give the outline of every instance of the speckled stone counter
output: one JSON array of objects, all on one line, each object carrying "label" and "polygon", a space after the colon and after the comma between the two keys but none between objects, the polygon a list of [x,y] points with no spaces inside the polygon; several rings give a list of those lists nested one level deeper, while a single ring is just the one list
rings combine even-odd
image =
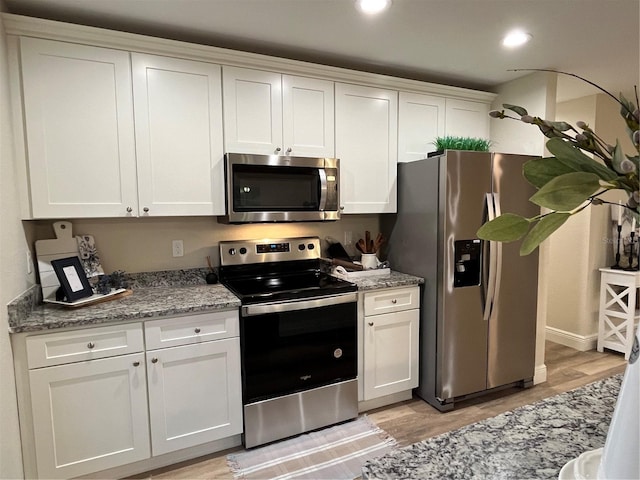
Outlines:
[{"label": "speckled stone counter", "polygon": [[[205,281],[207,269],[191,269],[170,271],[126,274],[127,286],[134,292],[129,296],[93,305],[74,308],[51,304],[43,304],[40,287],[36,285],[8,305],[9,327],[10,333],[30,332],[42,330],[103,324],[108,322],[125,321],[155,317],[170,316],[221,309],[239,308],[241,301],[221,284],[207,285]],[[423,282],[421,278],[392,271],[389,275],[381,275],[351,280],[361,290],[417,285]]]},{"label": "speckled stone counter", "polygon": [[363,478],[380,479],[545,479],[557,479],[561,469],[566,463],[587,451],[603,447],[622,379],[622,374],[558,395],[543,400],[397,450],[366,463],[362,468]]},{"label": "speckled stone counter", "polygon": [[170,316],[221,309],[239,308],[241,302],[221,284],[169,287],[155,287],[134,289],[132,295],[114,300],[78,308],[70,308],[63,306],[47,304],[38,305],[24,318],[18,322],[10,322],[10,332],[15,333],[69,327],[95,325],[118,321],[125,321],[155,317]]},{"label": "speckled stone counter", "polygon": [[359,291],[373,290],[376,289],[419,285],[425,283],[423,278],[398,272],[391,270],[389,275],[374,275],[366,277],[346,278],[342,276],[336,275],[340,278],[345,279],[357,285]]}]

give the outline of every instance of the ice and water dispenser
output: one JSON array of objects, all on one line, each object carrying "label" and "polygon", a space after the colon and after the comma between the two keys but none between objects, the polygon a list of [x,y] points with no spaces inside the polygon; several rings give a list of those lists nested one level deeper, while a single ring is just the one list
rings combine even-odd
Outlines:
[{"label": "ice and water dispenser", "polygon": [[469,240],[456,240],[454,243],[454,287],[477,286],[481,284],[481,258],[482,242],[478,239],[471,239]]}]

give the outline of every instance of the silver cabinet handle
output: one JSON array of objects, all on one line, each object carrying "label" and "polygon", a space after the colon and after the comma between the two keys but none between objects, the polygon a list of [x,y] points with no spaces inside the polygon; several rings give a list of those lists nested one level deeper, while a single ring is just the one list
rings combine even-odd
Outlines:
[{"label": "silver cabinet handle", "polygon": [[286,151],[287,154],[290,154],[292,152],[292,148],[290,146]]},{"label": "silver cabinet handle", "polygon": [[91,349],[95,348],[95,344],[94,342],[90,342],[87,344],[87,348],[90,349]]},{"label": "silver cabinet handle", "polygon": [[126,208],[126,212],[128,213],[131,213],[133,209],[129,206]]},{"label": "silver cabinet handle", "polygon": [[155,364],[156,363],[158,362],[158,358],[153,358],[152,357],[151,362]]},{"label": "silver cabinet handle", "polygon": [[200,328],[195,328],[195,330],[194,330],[196,334],[198,334],[202,331],[201,330]]},{"label": "silver cabinet handle", "polygon": [[373,326],[374,324],[374,322],[368,322],[369,327],[370,326]]},{"label": "silver cabinet handle", "polygon": [[280,146],[279,148],[278,146],[275,150],[276,153],[280,152],[281,150]]},{"label": "silver cabinet handle", "polygon": [[133,366],[136,367],[137,367],[141,364],[140,363],[139,361],[135,361],[134,363],[133,361]]},{"label": "silver cabinet handle", "polygon": [[144,207],[143,210],[146,214],[147,213],[149,212],[149,208],[148,207]]}]

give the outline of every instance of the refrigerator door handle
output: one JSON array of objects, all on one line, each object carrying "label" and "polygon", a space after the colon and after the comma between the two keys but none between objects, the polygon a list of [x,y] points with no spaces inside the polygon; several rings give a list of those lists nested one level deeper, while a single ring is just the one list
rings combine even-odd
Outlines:
[{"label": "refrigerator door handle", "polygon": [[[488,256],[488,278],[486,288],[485,303],[483,311],[483,320],[488,321],[490,317],[495,294],[496,274],[497,260],[496,256],[497,242],[489,241]],[[493,193],[486,193],[486,200],[488,219],[490,221],[496,218],[496,214]]]},{"label": "refrigerator door handle", "polygon": [[[495,266],[495,282],[494,291],[490,315],[493,313],[495,305],[499,302],[501,279],[503,256],[503,246],[502,242],[496,242],[495,257],[496,257]],[[493,193],[494,201],[494,212],[496,217],[501,216],[501,211],[500,194],[496,192]]]}]

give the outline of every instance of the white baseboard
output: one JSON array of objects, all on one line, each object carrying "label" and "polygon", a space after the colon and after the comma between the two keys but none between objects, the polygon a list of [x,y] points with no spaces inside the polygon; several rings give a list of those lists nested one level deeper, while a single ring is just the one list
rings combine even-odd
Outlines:
[{"label": "white baseboard", "polygon": [[587,351],[596,349],[597,345],[597,333],[587,336],[582,336],[577,334],[552,327],[546,326],[545,331],[547,340],[573,348],[579,351]]},{"label": "white baseboard", "polygon": [[533,382],[534,385],[536,385],[547,381],[547,369],[546,364],[542,364],[544,365],[536,366],[535,368]]}]

